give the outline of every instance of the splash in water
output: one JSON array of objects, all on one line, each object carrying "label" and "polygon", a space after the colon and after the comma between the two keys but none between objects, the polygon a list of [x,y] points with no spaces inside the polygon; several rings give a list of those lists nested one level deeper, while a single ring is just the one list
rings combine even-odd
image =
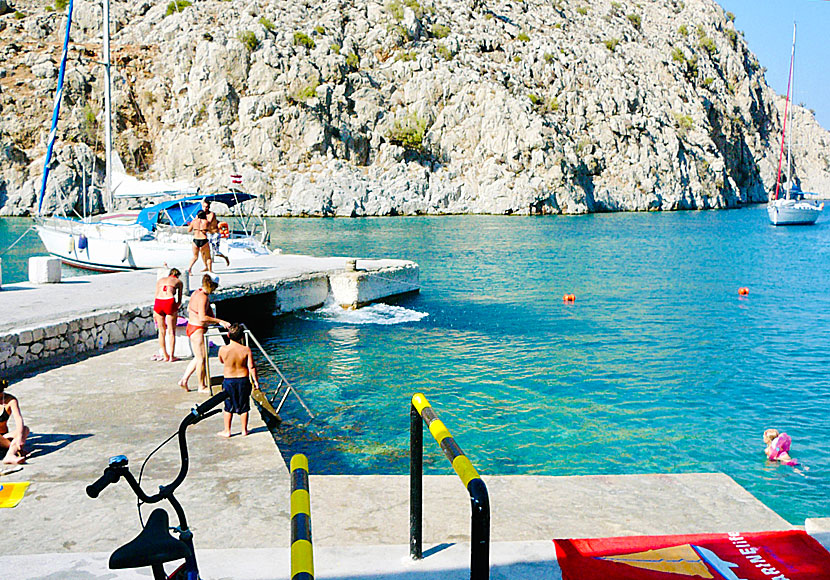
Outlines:
[{"label": "splash in water", "polygon": [[428,316],[427,312],[420,312],[400,306],[378,303],[355,310],[347,310],[338,305],[330,296],[323,306],[317,310],[301,313],[298,317],[308,320],[327,322],[336,324],[359,325],[375,324],[380,325],[393,325],[419,321]]}]

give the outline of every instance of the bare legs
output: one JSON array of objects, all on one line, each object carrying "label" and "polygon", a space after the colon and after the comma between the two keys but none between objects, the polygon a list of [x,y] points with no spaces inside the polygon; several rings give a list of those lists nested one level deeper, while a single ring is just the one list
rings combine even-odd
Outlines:
[{"label": "bare legs", "polygon": [[211,255],[210,244],[208,243],[200,248],[202,259],[208,272],[212,272],[212,259]]},{"label": "bare legs", "polygon": [[194,244],[193,242],[192,246],[193,254],[192,259],[187,269],[188,274],[191,271],[193,266],[197,260],[201,252],[201,249]]},{"label": "bare legs", "polygon": [[[231,436],[230,432],[233,414],[223,410],[224,430],[218,433],[219,436],[225,437],[229,437]],[[248,436],[248,412],[240,414],[241,422],[241,436]]]},{"label": "bare legs", "polygon": [[200,329],[193,332],[190,337],[191,346],[193,351],[194,357],[188,365],[183,376],[178,384],[186,390],[189,390],[187,383],[192,374],[198,370],[198,390],[205,392],[209,390],[205,382],[206,377],[205,370],[205,361],[206,357],[204,341],[204,329]]},{"label": "bare legs", "polygon": [[170,359],[167,350],[166,341],[167,325],[165,316],[153,311],[153,317],[158,329],[158,335],[160,347],[163,358],[162,360],[167,361]]},{"label": "bare legs", "polygon": [[[173,362],[177,360],[174,355],[175,351],[177,315],[161,315],[154,311],[153,316],[158,328],[158,334],[160,349],[162,354],[161,358],[156,358],[157,354],[153,356],[153,360],[161,360],[169,362]],[[167,346],[168,342],[168,335],[170,344],[169,355]]]},{"label": "bare legs", "polygon": [[167,333],[170,337],[170,350],[169,357],[165,354],[167,362],[174,362],[178,360],[175,356],[176,336],[176,330],[178,315],[174,313],[174,315],[166,315]]},{"label": "bare legs", "polygon": [[6,452],[2,461],[5,464],[20,464],[25,462],[26,458],[24,451],[24,446],[26,439],[30,433],[29,428],[24,426],[22,436],[19,441],[15,438],[9,438],[8,435],[0,435],[0,450],[5,450]]}]

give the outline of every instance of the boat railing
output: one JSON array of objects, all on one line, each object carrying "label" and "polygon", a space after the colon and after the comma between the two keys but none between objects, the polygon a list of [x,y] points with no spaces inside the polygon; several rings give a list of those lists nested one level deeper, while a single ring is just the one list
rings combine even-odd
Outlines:
[{"label": "boat railing", "polygon": [[426,397],[419,392],[412,396],[410,411],[410,555],[412,559],[419,560],[423,558],[422,544],[423,484],[423,424],[425,423],[470,495],[471,505],[471,551],[470,580],[487,580],[489,576],[490,508],[487,487],[470,461],[455,441],[448,429],[437,416]]},{"label": "boat railing", "polygon": [[[245,345],[249,347],[253,344],[279,378],[278,384],[274,392],[268,397],[269,401],[275,408],[278,415],[289,396],[293,395],[306,412],[310,419],[315,419],[314,415],[299,393],[296,387],[289,381],[250,330],[243,325],[245,341]],[[209,352],[210,338],[221,338],[224,342],[228,340],[228,331],[222,328],[212,327],[204,334],[205,352]],[[211,377],[210,364],[209,357],[205,357],[205,365],[206,379],[212,395],[215,386],[221,386],[222,376]],[[273,403],[279,398],[278,404]]]}]

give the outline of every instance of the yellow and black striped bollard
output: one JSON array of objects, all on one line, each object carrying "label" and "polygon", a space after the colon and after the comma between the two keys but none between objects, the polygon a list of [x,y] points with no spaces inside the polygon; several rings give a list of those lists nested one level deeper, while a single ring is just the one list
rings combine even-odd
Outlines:
[{"label": "yellow and black striped bollard", "polygon": [[303,454],[297,454],[292,457],[290,462],[291,476],[291,494],[290,498],[291,518],[291,580],[313,580],[314,576],[313,561],[313,551],[311,531],[310,498],[309,489],[308,460]]}]

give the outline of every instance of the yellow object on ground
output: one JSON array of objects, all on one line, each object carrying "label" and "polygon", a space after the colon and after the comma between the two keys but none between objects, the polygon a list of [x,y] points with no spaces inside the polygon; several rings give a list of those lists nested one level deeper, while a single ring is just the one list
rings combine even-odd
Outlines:
[{"label": "yellow object on ground", "polygon": [[26,490],[31,482],[21,482],[19,483],[4,483],[0,484],[0,508],[13,508],[20,502],[23,497]]},{"label": "yellow object on ground", "polygon": [[268,399],[264,392],[258,389],[252,389],[251,398],[255,401],[268,413],[278,421],[282,421],[279,415],[271,403]]}]

